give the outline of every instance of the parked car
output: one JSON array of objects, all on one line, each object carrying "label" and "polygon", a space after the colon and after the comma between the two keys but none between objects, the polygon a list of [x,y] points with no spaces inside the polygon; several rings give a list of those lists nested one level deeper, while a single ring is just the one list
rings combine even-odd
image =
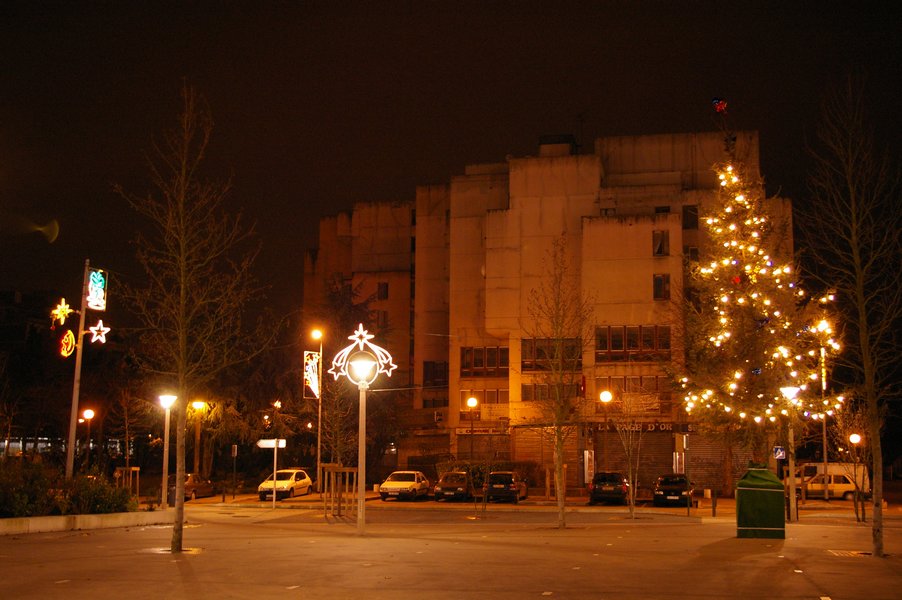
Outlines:
[{"label": "parked car", "polygon": [[420,497],[427,497],[430,489],[430,483],[424,474],[419,471],[395,471],[388,476],[382,483],[379,488],[381,499],[384,501],[391,497],[400,499],[403,498],[414,500]]},{"label": "parked car", "polygon": [[[185,500],[193,500],[197,498],[214,496],[215,492],[213,482],[195,473],[185,473],[184,496]],[[176,486],[176,475],[173,474],[168,476],[168,488],[167,497],[169,505],[174,505],[176,494],[175,490]]]},{"label": "parked car", "polygon": [[614,502],[625,504],[628,502],[629,492],[629,483],[625,476],[619,472],[597,472],[594,475],[588,487],[589,495],[589,505],[601,502]]},{"label": "parked car", "polygon": [[454,471],[442,474],[434,488],[434,497],[436,501],[443,500],[470,500],[474,495],[474,490],[472,480],[468,473],[463,471]]},{"label": "parked car", "polygon": [[311,479],[305,470],[297,468],[290,468],[288,469],[282,469],[275,472],[275,486],[273,483],[273,475],[271,475],[258,485],[258,491],[259,497],[262,502],[268,498],[272,498],[273,489],[275,489],[276,499],[301,495],[306,495],[311,492],[313,483]]},{"label": "parked car", "polygon": [[654,487],[653,504],[656,506],[663,506],[668,504],[685,506],[690,502],[693,491],[693,486],[691,482],[687,482],[686,476],[682,474],[669,474],[660,476],[657,480]]},{"label": "parked car", "polygon": [[488,476],[484,485],[485,497],[487,501],[497,500],[501,501],[505,500],[517,503],[522,499],[526,499],[528,495],[527,482],[515,471],[492,471]]}]

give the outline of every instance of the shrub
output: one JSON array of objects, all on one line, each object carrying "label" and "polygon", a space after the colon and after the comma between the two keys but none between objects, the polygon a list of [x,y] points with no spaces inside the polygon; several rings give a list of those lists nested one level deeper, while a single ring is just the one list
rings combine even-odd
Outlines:
[{"label": "shrub", "polygon": [[128,488],[121,488],[111,485],[105,478],[95,475],[78,476],[70,485],[68,496],[70,511],[75,514],[100,514],[129,511],[138,508]]},{"label": "shrub", "polygon": [[43,516],[62,513],[59,498],[59,486],[60,474],[54,469],[41,464],[10,460],[0,461],[0,518]]}]

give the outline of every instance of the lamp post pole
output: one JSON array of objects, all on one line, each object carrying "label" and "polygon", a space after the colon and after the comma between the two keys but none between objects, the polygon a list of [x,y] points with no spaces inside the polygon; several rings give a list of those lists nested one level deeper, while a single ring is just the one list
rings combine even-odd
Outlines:
[{"label": "lamp post pole", "polygon": [[206,405],[203,401],[196,401],[191,404],[195,411],[195,432],[194,455],[194,473],[198,475],[201,471],[200,464],[200,449],[201,427],[202,412]]},{"label": "lamp post pole", "polygon": [[366,482],[365,482],[366,470],[366,394],[368,387],[367,381],[362,379],[358,382],[359,398],[359,417],[358,440],[358,480],[357,533],[363,536],[365,527],[365,494]]},{"label": "lamp post pole", "polygon": [[794,429],[793,425],[795,398],[801,388],[791,386],[779,388],[785,399],[790,402],[793,406],[788,412],[788,445],[787,452],[788,459],[789,507],[789,522],[797,520],[796,482],[795,475],[795,454]]},{"label": "lamp post pole", "polygon": [[161,395],[159,398],[161,405],[165,408],[164,427],[164,435],[163,458],[161,488],[161,508],[165,510],[168,505],[168,500],[167,496],[168,490],[169,441],[170,421],[170,408],[177,398],[175,395]]},{"label": "lamp post pole", "polygon": [[[825,481],[828,473],[828,455],[827,432],[827,413],[825,408],[823,415],[822,428],[822,438],[823,470]],[[826,351],[825,347],[821,346],[820,351],[821,381],[821,395],[822,407],[825,403],[826,388],[827,386],[826,377]],[[824,484],[824,500],[829,501],[830,497],[829,486]]]},{"label": "lamp post pole", "polygon": [[316,446],[316,487],[318,492],[322,494],[321,473],[321,434],[322,412],[322,397],[324,385],[322,376],[323,364],[323,332],[316,328],[312,333],[312,337],[319,341],[319,353],[317,369],[318,381],[319,389],[317,395],[317,423]]},{"label": "lamp post pole", "polygon": [[467,398],[468,413],[470,424],[470,459],[472,462],[474,455],[474,424],[475,416],[474,411],[478,404],[478,400],[474,397]]},{"label": "lamp post pole", "polygon": [[83,411],[83,417],[87,424],[86,454],[85,467],[86,469],[90,467],[91,443],[91,422],[96,413],[91,409],[87,409]]},{"label": "lamp post pole", "polygon": [[[857,521],[859,518],[859,482],[857,474],[858,455],[857,450],[858,445],[861,441],[861,436],[857,433],[851,433],[848,438],[853,447],[853,468],[854,490],[854,507]],[[825,472],[825,487],[828,485]],[[862,517],[864,513],[863,506],[862,506]]]},{"label": "lamp post pole", "polygon": [[608,427],[608,405],[612,400],[613,396],[611,392],[607,390],[600,392],[599,398],[603,408],[605,420],[603,438],[603,452],[604,456],[603,461],[605,471],[608,471],[608,456],[607,449]]}]

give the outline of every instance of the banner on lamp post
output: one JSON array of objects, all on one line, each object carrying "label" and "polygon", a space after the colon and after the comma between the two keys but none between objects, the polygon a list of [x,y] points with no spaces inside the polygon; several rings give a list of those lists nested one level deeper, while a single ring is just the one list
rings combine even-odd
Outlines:
[{"label": "banner on lamp post", "polygon": [[304,351],[304,390],[303,397],[306,399],[320,399],[321,387],[320,375],[321,371],[320,364],[321,357],[319,352]]}]

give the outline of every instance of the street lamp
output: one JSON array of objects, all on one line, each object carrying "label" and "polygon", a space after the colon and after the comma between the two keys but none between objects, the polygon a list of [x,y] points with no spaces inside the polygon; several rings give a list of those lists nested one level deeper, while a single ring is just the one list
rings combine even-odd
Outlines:
[{"label": "street lamp", "polygon": [[322,404],[323,382],[322,376],[323,356],[323,332],[319,329],[314,329],[311,333],[312,338],[319,341],[319,352],[317,364],[317,383],[318,389],[316,390],[317,400],[317,418],[316,451],[316,485],[318,493],[322,493],[321,474],[321,438]]},{"label": "street lamp", "polygon": [[859,501],[859,481],[857,475],[858,452],[857,448],[862,439],[861,435],[857,433],[851,433],[848,438],[853,447],[853,472],[855,495],[856,518],[857,516],[857,508]]},{"label": "street lamp", "polygon": [[474,410],[478,405],[478,399],[474,397],[469,397],[466,402],[469,410],[468,410],[470,421],[470,458],[472,461],[474,454],[474,418],[475,420]]},{"label": "street lamp", "polygon": [[160,395],[159,399],[161,406],[165,409],[164,432],[163,462],[162,469],[161,496],[161,508],[164,509],[168,506],[167,498],[168,484],[169,444],[170,416],[170,408],[178,397],[174,395]]},{"label": "street lamp", "polygon": [[358,488],[357,529],[359,535],[363,535],[365,526],[365,509],[366,407],[366,391],[381,372],[389,376],[396,367],[390,354],[384,349],[368,341],[374,337],[366,331],[361,323],[353,335],[348,338],[354,342],[338,353],[333,360],[329,373],[337,380],[340,376],[344,376],[358,387],[359,395],[358,470]]},{"label": "street lamp", "polygon": [[[794,414],[791,410],[787,412],[788,418],[788,461],[789,501],[790,521],[796,520],[797,509],[796,504],[795,454],[793,420]],[[788,402],[795,405],[795,399],[801,388],[791,386],[780,388],[781,393]]]},{"label": "street lamp", "polygon": [[192,407],[195,411],[195,433],[194,456],[194,473],[197,474],[201,473],[200,466],[200,448],[201,426],[201,422],[203,411],[206,407],[206,403],[202,401],[192,401]]},{"label": "street lamp", "polygon": [[603,406],[605,421],[605,427],[603,437],[604,470],[608,472],[608,457],[607,448],[608,426],[608,404],[612,401],[613,397],[612,393],[606,389],[599,393],[599,399]]},{"label": "street lamp", "polygon": [[91,442],[91,420],[95,417],[95,412],[91,409],[87,409],[83,411],[83,417],[87,424],[87,432],[86,455],[86,460],[85,464],[86,468],[90,466]]}]

